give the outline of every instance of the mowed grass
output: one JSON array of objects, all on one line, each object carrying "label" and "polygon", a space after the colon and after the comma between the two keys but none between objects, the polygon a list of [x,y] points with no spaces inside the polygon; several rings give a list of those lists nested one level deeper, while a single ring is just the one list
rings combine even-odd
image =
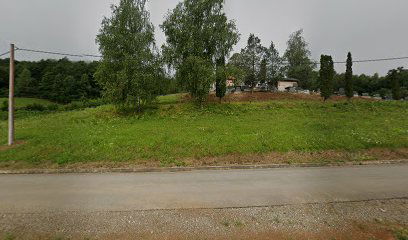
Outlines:
[{"label": "mowed grass", "polygon": [[[103,106],[99,108],[34,116],[16,121],[16,137],[22,144],[14,148],[0,148],[0,164],[9,166],[18,165],[33,167],[54,164],[58,166],[81,163],[115,162],[119,163],[130,162],[136,164],[150,162],[164,166],[185,164],[184,160],[231,155],[297,151],[302,152],[314,152],[328,150],[352,151],[375,148],[408,148],[408,103],[389,101],[374,102],[359,100],[349,103],[345,101],[333,102],[284,100],[262,102],[211,104],[199,108],[189,103],[181,103],[176,95],[160,97],[160,104],[154,109],[150,109],[141,115],[123,116],[116,114],[112,106]],[[6,144],[7,123],[3,120],[0,124],[1,145]]]},{"label": "mowed grass", "polygon": [[[54,103],[44,99],[30,98],[15,98],[15,107],[18,108],[26,107],[27,106],[33,104],[50,105]],[[0,98],[0,104],[3,104],[4,101],[7,101],[8,103],[8,98]]]}]

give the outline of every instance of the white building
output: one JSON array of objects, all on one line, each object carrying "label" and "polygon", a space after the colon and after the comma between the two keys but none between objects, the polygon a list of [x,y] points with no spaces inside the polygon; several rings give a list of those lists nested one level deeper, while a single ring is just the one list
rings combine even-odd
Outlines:
[{"label": "white building", "polygon": [[283,79],[277,82],[277,87],[278,91],[282,92],[287,91],[288,91],[289,88],[298,87],[299,85],[299,80],[291,78],[285,78],[287,79]]}]

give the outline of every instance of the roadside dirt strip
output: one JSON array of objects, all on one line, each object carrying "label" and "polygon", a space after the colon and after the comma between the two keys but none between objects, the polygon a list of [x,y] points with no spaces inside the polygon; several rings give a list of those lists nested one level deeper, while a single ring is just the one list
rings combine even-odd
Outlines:
[{"label": "roadside dirt strip", "polygon": [[34,213],[0,213],[0,237],[11,239],[293,239],[319,239],[323,240],[332,239],[379,239],[390,240],[394,238],[399,231],[406,231],[408,224],[408,199],[396,199],[392,200],[380,200],[338,203],[285,205],[281,206],[216,209],[162,210],[95,212],[81,212],[75,211]]}]

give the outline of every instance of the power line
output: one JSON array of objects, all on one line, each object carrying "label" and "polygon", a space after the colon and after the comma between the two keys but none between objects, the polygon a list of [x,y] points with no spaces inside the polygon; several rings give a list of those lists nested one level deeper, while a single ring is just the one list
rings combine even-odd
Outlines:
[{"label": "power line", "polygon": [[85,54],[82,56],[89,57],[101,58],[104,56],[98,55],[93,55]]},{"label": "power line", "polygon": [[[353,60],[353,63],[357,63],[372,62],[388,61],[399,60],[408,59],[408,57],[396,57],[392,58],[387,58],[375,59],[359,60]],[[334,62],[336,63],[340,63],[344,64],[347,62]]]},{"label": "power line", "polygon": [[[16,47],[16,50],[21,51],[49,54],[56,55],[64,56],[79,57],[83,58],[84,57],[102,58],[103,56],[99,55],[87,54],[75,54],[58,52],[39,50],[30,49],[24,48],[20,48]],[[408,57],[393,57],[391,58],[385,58],[373,59],[357,60],[353,60],[353,63],[377,62],[387,61],[391,61],[408,59]],[[334,64],[345,64],[348,62],[344,61],[336,61],[338,62],[334,62]],[[310,63],[317,64],[315,65],[320,65],[320,61],[311,61]],[[8,52],[1,54],[0,57],[5,55],[9,53],[10,52]],[[283,64],[290,64],[286,61],[284,61]]]},{"label": "power line", "polygon": [[[374,62],[391,61],[397,60],[401,60],[408,59],[408,57],[394,57],[392,58],[383,58],[375,59],[357,60],[353,60],[353,63],[357,63]],[[336,64],[345,64],[348,62],[344,61],[339,61],[335,62],[332,63]],[[310,63],[318,65],[320,65],[320,62],[311,60]],[[283,64],[289,64],[289,62],[285,61],[284,60]],[[307,64],[309,63],[304,63]]]},{"label": "power line", "polygon": [[0,58],[1,57],[10,53],[10,51],[0,54]]},{"label": "power line", "polygon": [[75,57],[79,57],[83,58],[84,57],[90,57],[99,58],[103,57],[98,55],[84,54],[73,54],[69,53],[55,52],[50,51],[38,50],[22,48],[17,47],[16,50],[21,51],[31,52],[36,53],[41,53],[55,55],[66,56]]}]

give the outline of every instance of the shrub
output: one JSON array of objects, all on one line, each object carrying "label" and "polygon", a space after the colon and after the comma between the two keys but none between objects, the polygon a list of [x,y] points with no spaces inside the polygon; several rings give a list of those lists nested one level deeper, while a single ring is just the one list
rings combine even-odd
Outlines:
[{"label": "shrub", "polygon": [[76,109],[93,108],[98,107],[105,104],[105,101],[102,99],[93,99],[95,100],[90,100],[76,101],[69,103],[71,104],[64,105],[63,110],[67,111],[78,110]]},{"label": "shrub", "polygon": [[408,240],[408,229],[400,229],[396,231],[395,232],[395,236],[397,240]]},{"label": "shrub", "polygon": [[4,100],[2,104],[0,109],[2,110],[0,111],[8,111],[8,101],[6,100]]},{"label": "shrub", "polygon": [[30,104],[23,108],[24,110],[31,111],[38,111],[40,112],[45,111],[47,110],[47,106],[45,106],[41,104],[37,103],[32,103],[34,104]]},{"label": "shrub", "polygon": [[192,56],[187,58],[177,71],[177,78],[181,81],[185,81],[186,86],[190,93],[193,98],[201,105],[206,99],[209,93],[212,84],[215,80],[214,70],[212,65],[210,61],[205,60],[199,57],[194,57]]},{"label": "shrub", "polygon": [[47,110],[50,111],[58,111],[59,107],[59,105],[57,104],[51,104],[47,106]]}]

